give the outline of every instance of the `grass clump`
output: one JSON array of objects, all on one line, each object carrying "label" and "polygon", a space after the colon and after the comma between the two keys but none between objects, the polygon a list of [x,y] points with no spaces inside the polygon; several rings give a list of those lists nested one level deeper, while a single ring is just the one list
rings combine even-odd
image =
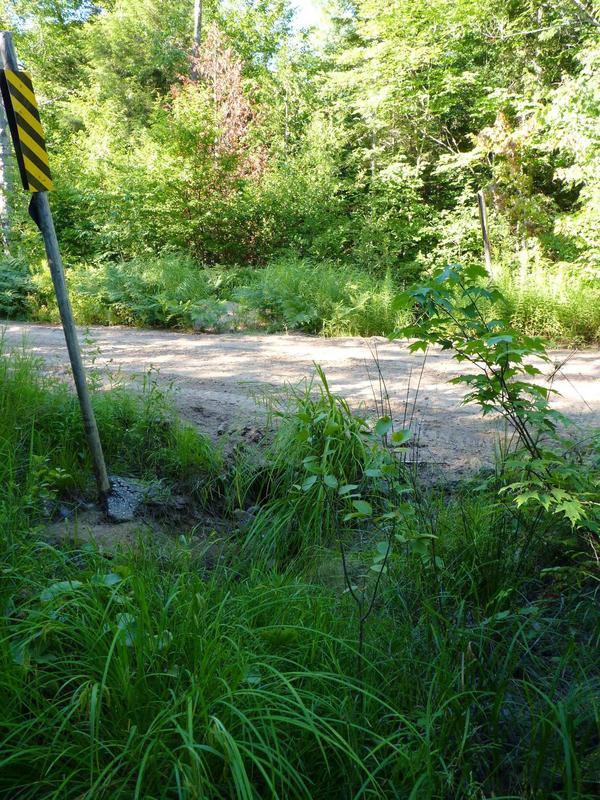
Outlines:
[{"label": "grass clump", "polygon": [[236,488],[238,502],[242,505],[252,502],[259,503],[259,510],[245,538],[244,547],[248,552],[283,563],[300,555],[309,560],[316,549],[334,544],[343,512],[362,491],[368,492],[371,505],[382,506],[386,489],[381,485],[382,467],[390,469],[395,476],[400,467],[393,460],[365,419],[352,411],[345,400],[331,392],[324,372],[318,366],[316,381],[299,388],[291,387],[286,395],[273,408],[273,414],[278,423],[275,435],[264,455],[264,465],[244,479],[243,472]]},{"label": "grass clump", "polygon": [[[19,503],[38,510],[41,500],[50,501],[59,495],[75,495],[88,492],[92,473],[77,399],[66,384],[43,372],[41,362],[25,352],[6,352],[0,340],[0,482],[6,507]],[[144,478],[157,478],[197,490],[199,499],[208,497],[220,470],[220,458],[209,441],[178,419],[169,400],[152,379],[148,376],[137,392],[118,384],[107,390],[95,386],[92,399],[109,472]]]},{"label": "grass clump", "polygon": [[[327,598],[298,581],[255,576],[235,586],[225,575],[204,577],[184,545],[170,563],[147,551],[110,566],[90,553],[75,577],[58,552],[44,559],[56,579],[30,585],[26,604],[20,604],[19,621],[11,615],[4,621],[1,642],[2,671],[0,729],[4,744],[0,773],[0,789],[26,798],[129,797],[311,797],[315,785],[336,795],[340,788],[372,781],[360,755],[362,730],[353,712],[352,684],[341,680],[337,663],[348,646],[343,640],[323,640]],[[34,728],[45,733],[34,742],[32,725],[22,715],[25,702],[35,718]],[[347,698],[340,714],[339,687]]]}]

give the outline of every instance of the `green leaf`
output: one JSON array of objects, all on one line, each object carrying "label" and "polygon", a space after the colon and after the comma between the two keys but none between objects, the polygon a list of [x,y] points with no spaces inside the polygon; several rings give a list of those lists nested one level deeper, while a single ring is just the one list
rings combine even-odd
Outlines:
[{"label": "green leaf", "polygon": [[483,341],[489,346],[494,346],[501,343],[513,343],[514,337],[510,335],[506,334],[502,334],[489,337]]},{"label": "green leaf", "polygon": [[41,592],[40,599],[43,603],[51,600],[55,597],[60,595],[72,592],[83,586],[83,582],[76,580],[65,580],[53,584]]},{"label": "green leaf", "polygon": [[116,619],[117,627],[123,634],[125,644],[129,647],[133,646],[135,642],[135,638],[137,630],[137,621],[134,615],[127,613],[120,613]]},{"label": "green leaf", "polygon": [[354,500],[353,505],[359,514],[363,516],[368,516],[372,515],[372,508],[371,504],[366,501],[362,500]]},{"label": "green leaf", "polygon": [[154,636],[158,651],[164,650],[173,640],[173,636],[171,632],[167,629],[161,633]]},{"label": "green leaf", "polygon": [[318,475],[311,475],[303,482],[301,487],[302,491],[306,492],[310,490],[315,484],[318,479]]},{"label": "green leaf", "polygon": [[411,292],[404,292],[395,297],[392,302],[392,311],[398,311],[403,310],[412,306],[414,302]]},{"label": "green leaf", "polygon": [[573,497],[570,499],[566,499],[556,505],[555,509],[557,513],[563,513],[565,517],[567,517],[573,527],[583,518],[585,518],[585,511],[580,501]]},{"label": "green leaf", "polygon": [[451,283],[457,283],[460,279],[459,273],[454,265],[447,265],[433,277],[436,284],[442,284],[448,281]]},{"label": "green leaf", "polygon": [[378,420],[375,426],[375,433],[379,436],[385,436],[391,431],[393,423],[391,417],[387,416],[384,416]]},{"label": "green leaf", "polygon": [[412,437],[412,432],[408,429],[397,431],[392,433],[391,439],[393,443],[398,445],[402,445],[408,442]]},{"label": "green leaf", "polygon": [[354,484],[348,484],[341,486],[338,491],[339,496],[343,496],[353,491],[358,488],[358,485]]},{"label": "green leaf", "polygon": [[524,364],[523,367],[524,372],[525,372],[530,375],[537,375],[542,374],[541,370],[540,370],[534,366],[529,364]]},{"label": "green leaf", "polygon": [[334,489],[338,487],[338,482],[337,478],[333,475],[325,475],[323,478],[325,485],[329,487]]},{"label": "green leaf", "polygon": [[123,578],[119,575],[113,572],[112,572],[101,575],[96,575],[92,577],[91,583],[95,585],[104,586],[109,587],[114,586],[122,582]]},{"label": "green leaf", "polygon": [[261,675],[260,671],[258,667],[251,667],[246,671],[245,678],[246,683],[252,686],[257,686],[261,684]]},{"label": "green leaf", "polygon": [[488,277],[486,269],[482,266],[477,264],[472,264],[462,270],[464,276],[470,280],[474,281],[478,279],[485,279]]}]

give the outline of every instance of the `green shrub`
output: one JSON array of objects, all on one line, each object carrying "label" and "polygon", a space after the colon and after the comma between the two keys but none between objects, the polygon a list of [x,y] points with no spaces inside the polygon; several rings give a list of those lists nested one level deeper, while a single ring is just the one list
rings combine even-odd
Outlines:
[{"label": "green shrub", "polygon": [[[203,267],[190,258],[179,254],[141,258],[126,262],[108,262],[72,268],[68,275],[74,313],[79,324],[125,324],[152,327],[172,327],[191,328],[196,319],[217,319],[222,312],[224,301],[235,300],[241,302],[240,322],[245,325],[244,313],[250,326],[264,325],[273,330],[296,330],[327,335],[386,335],[403,321],[403,317],[391,309],[396,287],[389,273],[385,278],[376,278],[358,270],[329,263],[316,264],[291,257],[281,258],[263,269]],[[49,273],[36,272],[32,278],[35,289],[31,303],[38,318],[57,319],[57,313]]]},{"label": "green shrub", "polygon": [[[231,296],[232,292],[252,274],[251,270],[234,268],[204,267],[188,256],[175,253],[156,257],[142,257],[125,262],[103,262],[93,265],[82,265],[71,268],[67,273],[74,313],[78,324],[124,324],[138,326],[192,328],[196,308],[206,302],[218,302]],[[34,296],[30,302],[38,319],[58,319],[58,314],[49,273],[44,269],[33,274]]]},{"label": "green shrub", "polygon": [[0,259],[0,318],[15,318],[26,317],[30,310],[30,295],[33,289],[29,268],[21,260],[10,258]]},{"label": "green shrub", "polygon": [[382,447],[380,438],[369,426],[365,418],[353,412],[344,399],[332,393],[322,369],[317,367],[316,385],[311,382],[304,389],[292,389],[275,407],[273,412],[278,421],[276,433],[265,453],[265,466],[260,470],[252,472],[245,486],[241,483],[241,502],[259,501],[260,507],[244,541],[244,549],[254,556],[258,555],[284,564],[297,557],[303,560],[311,559],[318,548],[335,544],[339,536],[345,536],[348,531],[343,522],[344,512],[353,511],[352,500],[358,498],[362,489],[369,495],[370,505],[382,508],[385,493],[381,484],[383,464],[389,465],[392,476],[398,477],[399,467],[386,449]]},{"label": "green shrub", "polygon": [[392,302],[396,288],[390,274],[380,280],[356,269],[325,262],[318,264],[288,256],[273,262],[259,272],[255,284],[248,288],[239,290],[237,296],[245,305],[259,312],[272,330],[297,330],[328,335],[387,335],[405,318],[393,311]]},{"label": "green shrub", "polygon": [[541,336],[555,342],[578,345],[600,341],[600,289],[597,278],[586,279],[585,274],[565,265],[554,267],[535,267],[524,272],[503,270],[499,281],[507,301],[507,309],[512,325],[527,334]]}]

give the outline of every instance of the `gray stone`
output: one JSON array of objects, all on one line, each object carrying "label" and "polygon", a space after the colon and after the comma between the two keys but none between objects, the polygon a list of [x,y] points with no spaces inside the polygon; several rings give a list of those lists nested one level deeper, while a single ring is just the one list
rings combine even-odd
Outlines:
[{"label": "gray stone", "polygon": [[134,520],[147,495],[147,488],[142,481],[132,478],[124,478],[113,476],[110,478],[111,486],[111,491],[106,499],[106,516],[111,522],[122,523],[129,522]]}]

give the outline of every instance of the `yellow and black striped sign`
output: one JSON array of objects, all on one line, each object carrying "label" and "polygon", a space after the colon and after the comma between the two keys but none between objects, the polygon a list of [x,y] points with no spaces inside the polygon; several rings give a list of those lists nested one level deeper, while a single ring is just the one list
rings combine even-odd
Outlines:
[{"label": "yellow and black striped sign", "polygon": [[24,71],[0,70],[0,86],[15,149],[24,188],[30,192],[52,191],[53,185],[42,125],[30,75]]}]

